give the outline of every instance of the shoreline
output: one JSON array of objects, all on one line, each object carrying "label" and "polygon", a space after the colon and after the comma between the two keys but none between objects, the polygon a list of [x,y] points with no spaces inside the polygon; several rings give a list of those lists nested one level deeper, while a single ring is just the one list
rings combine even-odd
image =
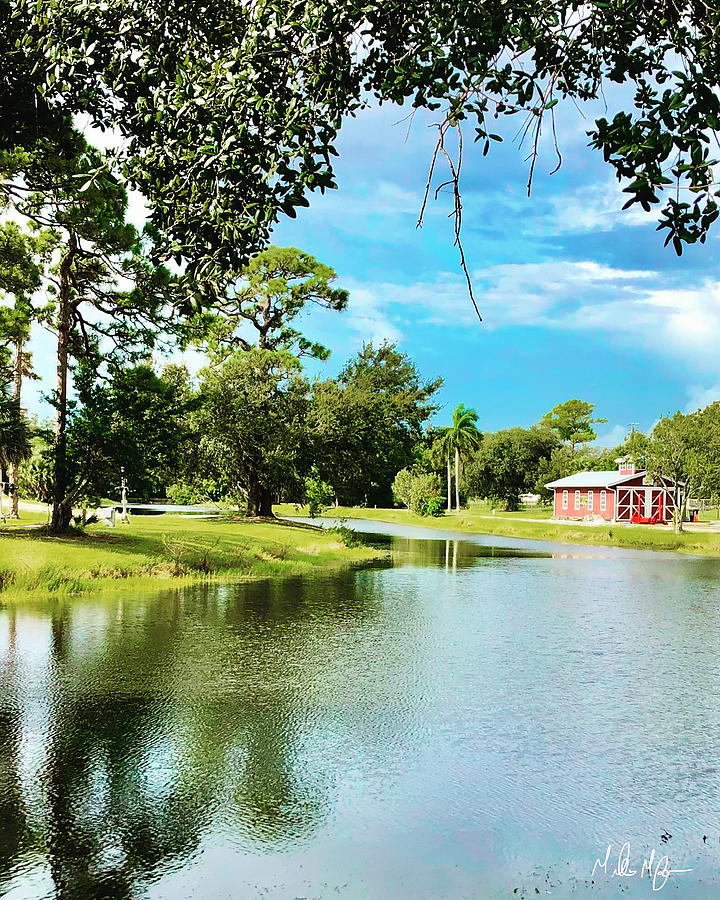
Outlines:
[{"label": "shoreline", "polygon": [[[363,519],[394,524],[403,524],[441,530],[560,543],[574,545],[609,546],[630,549],[682,553],[712,557],[720,557],[720,532],[685,531],[678,536],[671,530],[649,525],[581,525],[554,522],[547,518],[531,518],[519,513],[516,518],[510,515],[489,516],[468,510],[444,514],[438,517],[422,517],[404,509],[370,509],[355,507],[330,507],[323,516],[341,519]],[[278,509],[280,515],[298,515],[298,508],[291,504],[283,504]]]},{"label": "shoreline", "polygon": [[48,601],[97,593],[161,589],[204,583],[240,583],[268,578],[281,578],[379,563],[388,559],[387,553],[368,546],[346,546],[338,535],[311,526],[269,521],[221,519],[201,520],[168,514],[156,517],[133,516],[130,525],[110,529],[103,525],[91,525],[85,533],[54,538],[40,533],[32,516],[27,516],[7,527],[0,527],[0,606],[31,601]]}]

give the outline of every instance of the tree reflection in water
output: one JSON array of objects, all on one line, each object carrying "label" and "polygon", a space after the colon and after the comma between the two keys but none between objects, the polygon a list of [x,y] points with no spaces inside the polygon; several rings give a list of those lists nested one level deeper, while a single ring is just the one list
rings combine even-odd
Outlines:
[{"label": "tree reflection in water", "polygon": [[[323,581],[295,579],[238,586],[204,586],[154,597],[57,606],[46,618],[34,613],[17,623],[15,612],[7,612],[8,644],[0,677],[0,892],[9,885],[29,852],[50,870],[56,898],[134,898],[157,872],[190,860],[213,829],[228,830],[251,843],[278,847],[310,835],[325,820],[332,798],[326,770],[303,748],[313,724],[305,699],[312,694],[311,677],[301,663],[318,628],[339,619],[358,628],[373,615],[372,593],[358,594],[352,574]],[[39,771],[22,768],[23,718],[18,660],[43,626],[47,633],[46,653],[31,653],[31,701],[48,704]],[[27,789],[27,779],[40,779],[39,797]],[[36,835],[28,827],[30,819],[40,824]]]}]

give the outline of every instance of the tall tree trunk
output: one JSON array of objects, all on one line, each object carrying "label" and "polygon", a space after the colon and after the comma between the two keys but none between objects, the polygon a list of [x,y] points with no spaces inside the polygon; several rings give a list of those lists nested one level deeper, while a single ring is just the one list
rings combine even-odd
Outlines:
[{"label": "tall tree trunk", "polygon": [[263,487],[260,493],[260,498],[259,515],[268,518],[274,518],[273,508],[272,510],[273,502],[273,495],[270,489]]},{"label": "tall tree trunk", "polygon": [[458,512],[460,511],[459,488],[460,462],[459,450],[456,445],[455,452],[455,488],[456,510]]},{"label": "tall tree trunk", "polygon": [[247,496],[245,513],[246,517],[253,517],[258,515],[259,499],[259,493],[260,487],[258,479],[252,475],[248,482]]},{"label": "tall tree trunk", "polygon": [[447,460],[447,511],[448,513],[452,511],[452,485],[451,466],[451,462],[450,455],[448,455]]},{"label": "tall tree trunk", "polygon": [[274,514],[272,508],[272,491],[262,485],[257,476],[252,476],[249,481],[247,496],[246,517],[259,517],[274,518]]},{"label": "tall tree trunk", "polygon": [[684,489],[676,487],[676,501],[673,514],[674,531],[676,535],[683,533],[683,522],[686,512],[687,506],[687,502],[689,498],[689,489],[690,485],[686,484]]},{"label": "tall tree trunk", "polygon": [[57,339],[56,408],[53,507],[50,528],[50,533],[57,534],[67,531],[72,515],[72,508],[67,498],[68,486],[67,457],[67,405],[69,349],[71,333],[71,283],[70,272],[77,250],[77,244],[75,236],[72,232],[60,263],[59,277]]},{"label": "tall tree trunk", "polygon": [[[22,337],[18,337],[16,344],[16,350],[14,370],[14,397],[20,405],[22,392],[23,356],[23,341]],[[19,463],[16,462],[12,464],[10,477],[13,487],[9,517],[10,519],[19,519],[19,496],[18,492],[19,472]]]}]

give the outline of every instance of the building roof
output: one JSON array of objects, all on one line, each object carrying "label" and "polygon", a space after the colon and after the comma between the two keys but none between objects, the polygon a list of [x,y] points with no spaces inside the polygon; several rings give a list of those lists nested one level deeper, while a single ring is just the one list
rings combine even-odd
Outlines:
[{"label": "building roof", "polygon": [[631,479],[646,475],[644,471],[625,474],[620,474],[617,469],[609,471],[587,471],[578,473],[546,484],[547,488],[579,489],[584,488],[607,488]]}]

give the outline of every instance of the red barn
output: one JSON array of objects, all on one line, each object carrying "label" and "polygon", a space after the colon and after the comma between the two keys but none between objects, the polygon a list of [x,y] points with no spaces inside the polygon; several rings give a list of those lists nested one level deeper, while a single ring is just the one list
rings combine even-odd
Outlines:
[{"label": "red barn", "polygon": [[634,466],[618,459],[619,469],[612,471],[590,471],[582,472],[548,483],[546,487],[554,490],[554,518],[573,520],[599,518],[611,522],[657,524],[671,521],[676,504],[680,501],[679,489],[668,479],[660,479],[658,483],[648,483],[645,471],[635,472]]}]

